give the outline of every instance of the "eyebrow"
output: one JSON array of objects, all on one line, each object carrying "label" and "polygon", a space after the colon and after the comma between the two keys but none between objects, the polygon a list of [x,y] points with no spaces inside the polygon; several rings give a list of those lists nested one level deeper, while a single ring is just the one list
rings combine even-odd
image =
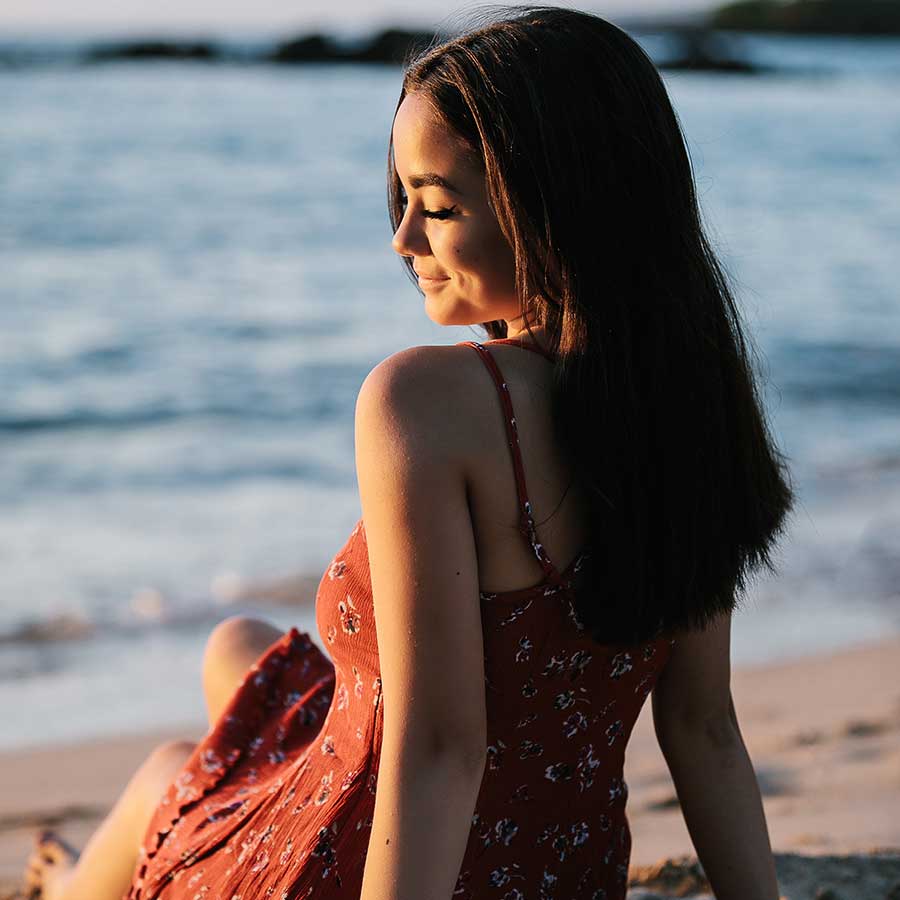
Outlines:
[{"label": "eyebrow", "polygon": [[446,179],[436,173],[429,172],[420,174],[412,175],[409,178],[409,183],[412,188],[416,189],[427,186],[432,186],[441,187],[454,193],[460,194],[463,193],[455,187]]}]

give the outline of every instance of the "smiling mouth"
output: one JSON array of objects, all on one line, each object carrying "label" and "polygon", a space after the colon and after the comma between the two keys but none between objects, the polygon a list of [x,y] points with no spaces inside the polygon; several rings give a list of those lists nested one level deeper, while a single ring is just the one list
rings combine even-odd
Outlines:
[{"label": "smiling mouth", "polygon": [[419,281],[433,282],[437,282],[449,280],[446,276],[440,277],[434,277],[416,273]]}]

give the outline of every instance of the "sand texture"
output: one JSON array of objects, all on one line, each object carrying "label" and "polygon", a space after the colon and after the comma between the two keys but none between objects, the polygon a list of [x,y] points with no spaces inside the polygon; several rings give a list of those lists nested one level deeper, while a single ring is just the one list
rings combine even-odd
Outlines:
[{"label": "sand texture", "polygon": [[[759,779],[783,899],[790,900],[900,900],[900,636],[782,663],[734,669],[732,691],[743,737]],[[76,846],[82,846],[146,754],[156,744],[175,737],[200,739],[206,724],[199,720],[195,727],[0,753],[0,900],[17,897],[17,883],[37,828],[51,824]],[[692,896],[712,897],[688,835],[669,774],[653,733],[650,702],[645,703],[629,744],[625,774],[629,789],[628,812],[633,838],[630,900]]]}]

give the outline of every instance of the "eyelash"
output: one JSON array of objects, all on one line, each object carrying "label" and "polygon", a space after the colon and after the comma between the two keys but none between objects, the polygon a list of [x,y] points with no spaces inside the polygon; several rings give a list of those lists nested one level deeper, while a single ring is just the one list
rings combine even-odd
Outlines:
[{"label": "eyelash", "polygon": [[[449,208],[443,208],[436,210],[429,210],[423,209],[421,213],[423,217],[439,220],[444,220],[448,219],[458,211],[456,206]],[[401,195],[400,200],[401,206],[405,208],[408,204],[408,199],[405,195]]]},{"label": "eyelash", "polygon": [[427,218],[431,218],[441,220],[449,219],[456,211],[456,207],[451,208],[443,208],[439,210],[422,210],[422,215]]}]

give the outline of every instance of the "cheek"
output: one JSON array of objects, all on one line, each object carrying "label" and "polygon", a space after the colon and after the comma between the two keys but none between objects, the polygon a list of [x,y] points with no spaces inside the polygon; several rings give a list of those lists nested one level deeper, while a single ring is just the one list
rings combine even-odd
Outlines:
[{"label": "cheek", "polygon": [[462,239],[456,239],[448,249],[455,267],[479,279],[492,282],[496,280],[499,273],[505,270],[504,262],[509,251],[504,242],[497,242],[493,234],[471,234]]},{"label": "cheek", "polygon": [[501,234],[489,233],[477,241],[458,244],[454,249],[460,268],[470,272],[472,276],[493,292],[506,292],[514,290],[515,274],[515,265],[512,251]]},{"label": "cheek", "polygon": [[477,244],[472,244],[468,242],[456,242],[452,248],[452,254],[454,259],[461,267],[470,268],[477,268],[481,267],[483,254],[479,252]]},{"label": "cheek", "polygon": [[483,268],[488,264],[491,255],[478,235],[467,234],[463,235],[447,235],[444,240],[434,239],[431,244],[433,255],[449,269],[453,270],[456,274],[473,278],[481,278]]}]

